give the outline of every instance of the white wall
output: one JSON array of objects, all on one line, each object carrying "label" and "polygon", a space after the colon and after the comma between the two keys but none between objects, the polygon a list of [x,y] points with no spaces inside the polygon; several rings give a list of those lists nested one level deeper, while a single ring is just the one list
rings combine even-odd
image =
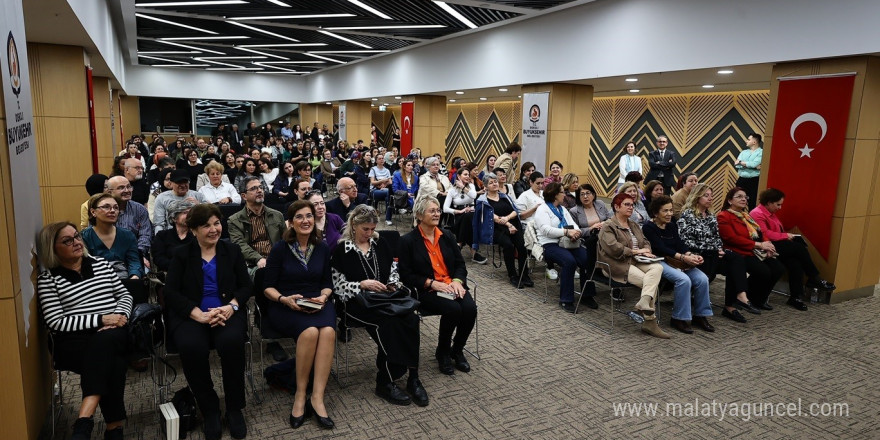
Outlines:
[{"label": "white wall", "polygon": [[636,74],[829,57],[880,52],[880,0],[829,1],[825,0],[607,0],[587,4],[536,18],[436,43],[308,76],[310,102],[368,98],[374,96],[401,95],[530,83],[553,82]]},{"label": "white wall", "polygon": [[[112,76],[124,87],[126,64],[122,54],[122,47],[119,42],[107,2],[112,0],[68,0],[68,4],[78,19],[97,49],[100,56],[109,69]],[[91,54],[92,59],[96,58],[96,54]]]},{"label": "white wall", "polygon": [[306,101],[308,97],[305,78],[288,75],[260,74],[252,72],[210,71],[197,69],[139,66],[128,66],[126,72],[125,93],[132,96],[142,96],[184,98],[229,100],[242,100],[297,103]]}]

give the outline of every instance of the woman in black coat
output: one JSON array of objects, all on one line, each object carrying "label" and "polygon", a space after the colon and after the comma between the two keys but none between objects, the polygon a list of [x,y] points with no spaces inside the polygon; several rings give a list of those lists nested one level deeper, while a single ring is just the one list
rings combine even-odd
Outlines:
[{"label": "woman in black coat", "polygon": [[220,355],[229,431],[233,438],[240,439],[246,437],[246,426],[242,412],[245,405],[244,375],[247,314],[244,307],[253,288],[243,256],[238,246],[219,240],[222,231],[220,209],[214,204],[201,204],[192,208],[187,218],[187,224],[197,239],[178,250],[168,271],[164,291],[169,318],[168,331],[179,350],[185,376],[205,419],[204,430],[206,439],[220,439],[221,425],[219,399],[214,389],[210,374],[209,351],[212,345]]},{"label": "woman in black coat", "polygon": [[[415,202],[414,211],[419,226],[402,237],[400,244],[399,272],[403,284],[419,291],[420,311],[426,315],[441,315],[437,348],[435,354],[442,374],[453,375],[455,369],[465,372],[471,371],[463,352],[468,338],[475,325],[477,313],[476,303],[466,287],[467,268],[453,234],[438,227],[442,208],[436,198],[424,195]],[[451,300],[442,296],[449,295]]]}]

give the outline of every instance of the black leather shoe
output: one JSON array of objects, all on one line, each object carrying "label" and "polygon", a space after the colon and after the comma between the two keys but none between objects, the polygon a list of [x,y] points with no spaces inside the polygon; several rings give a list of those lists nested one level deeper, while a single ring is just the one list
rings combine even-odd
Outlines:
[{"label": "black leather shoe", "polygon": [[410,397],[393,382],[383,385],[376,385],[375,394],[381,398],[395,405],[406,406],[411,403]]},{"label": "black leather shoe", "polygon": [[466,373],[470,371],[470,366],[463,351],[452,352],[454,353],[451,356],[454,363],[455,368],[458,370]]},{"label": "black leather shoe", "polygon": [[518,276],[509,276],[509,280],[511,284],[512,285],[516,288],[519,289],[523,287],[525,285],[522,283],[520,283],[520,280]]},{"label": "black leather shoe", "polygon": [[790,298],[787,302],[786,304],[798,310],[802,311],[806,311],[809,309],[808,308],[804,302],[799,299],[795,298]]},{"label": "black leather shoe", "polygon": [[714,326],[711,325],[706,317],[694,316],[692,322],[693,326],[700,328],[705,331],[710,332],[714,332],[715,330]]},{"label": "black leather shoe", "polygon": [[534,283],[533,281],[528,274],[524,274],[522,278],[522,285],[529,288],[534,287]]},{"label": "black leather shoe", "polygon": [[760,315],[761,311],[757,308],[753,306],[751,302],[743,302],[737,299],[736,299],[734,304],[737,308],[745,310],[751,313]]},{"label": "black leather shoe", "polygon": [[226,416],[227,422],[231,436],[235,439],[244,439],[247,434],[247,426],[243,414],[241,410],[227,410]]},{"label": "black leather shoe", "polygon": [[339,328],[337,331],[337,340],[341,342],[346,343],[350,341],[352,337],[351,329],[345,328]]},{"label": "black leather shoe", "polygon": [[672,318],[670,320],[670,326],[683,333],[688,334],[693,334],[693,330],[689,322]]},{"label": "black leather shoe", "polygon": [[581,304],[591,309],[598,309],[598,304],[593,296],[584,296],[581,301]]},{"label": "black leather shoe", "polygon": [[438,353],[434,355],[437,360],[439,365],[439,369],[442,374],[449,375],[454,375],[454,370],[452,358],[449,354],[440,354]]},{"label": "black leather shoe", "polygon": [[822,279],[817,279],[813,280],[808,280],[806,283],[806,287],[811,288],[816,288],[816,289],[832,291],[836,289],[836,286],[832,283]]},{"label": "black leather shoe", "polygon": [[319,426],[323,429],[333,429],[335,426],[335,424],[328,414],[328,417],[323,417],[319,415],[314,409],[309,399],[306,404],[307,407],[306,414],[310,413],[314,415],[315,420]]},{"label": "black leather shoe", "polygon": [[572,313],[572,314],[576,313],[574,304],[570,303],[560,303],[560,308],[561,306],[562,310],[568,313]]},{"label": "black leather shoe", "polygon": [[306,416],[305,412],[303,415],[297,417],[292,415],[291,413],[289,416],[289,421],[291,428],[296,429],[302,426],[305,420],[305,414]]},{"label": "black leather shoe", "polygon": [[94,426],[94,421],[93,417],[81,417],[76,420],[73,425],[72,429],[72,433],[71,440],[90,440],[91,436]]},{"label": "black leather shoe", "polygon": [[421,407],[426,407],[429,403],[429,398],[427,393],[423,386],[418,378],[408,380],[407,387],[406,389],[412,400],[415,404]]},{"label": "black leather shoe", "polygon": [[204,418],[203,426],[204,436],[206,440],[220,440],[222,433],[221,415],[219,412],[215,414],[203,414]]},{"label": "black leather shoe", "polygon": [[773,308],[769,303],[769,301],[768,301],[758,307],[761,309],[766,310],[773,310]]},{"label": "black leather shoe", "polygon": [[622,289],[618,288],[613,288],[612,291],[612,297],[614,301],[618,301],[621,302],[625,300],[625,298]]},{"label": "black leather shoe", "polygon": [[722,316],[726,317],[737,322],[743,323],[747,322],[746,318],[737,310],[730,311],[725,308],[722,311]]},{"label": "black leather shoe", "polygon": [[104,440],[124,440],[123,428],[121,426],[111,430],[105,431],[104,436]]},{"label": "black leather shoe", "polygon": [[266,352],[270,354],[276,362],[280,362],[288,359],[288,355],[281,346],[279,342],[267,342]]}]

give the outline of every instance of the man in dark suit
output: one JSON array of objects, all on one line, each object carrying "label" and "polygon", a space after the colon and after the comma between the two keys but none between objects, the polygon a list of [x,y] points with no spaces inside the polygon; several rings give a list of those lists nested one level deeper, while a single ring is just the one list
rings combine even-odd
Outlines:
[{"label": "man in dark suit", "polygon": [[648,161],[650,169],[646,177],[645,181],[657,180],[661,182],[664,189],[664,194],[671,195],[671,189],[675,184],[675,179],[674,175],[677,157],[674,151],[667,149],[668,143],[668,138],[664,135],[659,135],[656,141],[658,149],[650,152],[648,156]]},{"label": "man in dark suit", "polygon": [[237,153],[241,153],[243,151],[242,148],[244,144],[244,137],[239,128],[237,124],[232,124],[231,129],[226,139],[229,143],[231,148]]},{"label": "man in dark suit", "polygon": [[343,220],[347,219],[348,213],[358,205],[367,203],[367,196],[364,194],[358,194],[357,187],[353,179],[344,176],[337,183],[337,188],[339,193],[339,197],[326,202],[326,210],[341,217]]}]

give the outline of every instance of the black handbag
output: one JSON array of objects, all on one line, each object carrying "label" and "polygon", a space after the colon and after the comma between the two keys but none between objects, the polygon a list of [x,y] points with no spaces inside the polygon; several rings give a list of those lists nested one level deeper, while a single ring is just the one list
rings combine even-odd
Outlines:
[{"label": "black handbag", "polygon": [[409,289],[405,287],[402,287],[393,292],[380,292],[363,290],[354,297],[360,306],[369,311],[378,315],[387,316],[401,316],[415,311],[421,302],[411,296]]},{"label": "black handbag", "polygon": [[162,335],[164,331],[161,318],[161,308],[158,304],[140,303],[134,306],[128,323],[129,335],[129,348],[136,359],[142,359],[147,358],[154,353],[154,349],[162,340]]}]

